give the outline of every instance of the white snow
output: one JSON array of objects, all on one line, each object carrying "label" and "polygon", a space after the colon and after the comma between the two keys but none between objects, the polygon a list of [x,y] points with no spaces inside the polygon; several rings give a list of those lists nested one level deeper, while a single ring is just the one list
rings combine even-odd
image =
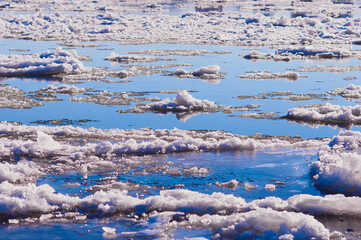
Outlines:
[{"label": "white snow", "polygon": [[287,116],[286,117],[290,119],[306,121],[310,122],[315,121],[330,123],[361,123],[361,117],[360,115],[361,111],[361,105],[349,106],[345,106],[333,105],[329,103],[319,106],[313,106],[299,107],[288,110]]},{"label": "white snow", "polygon": [[106,227],[102,227],[102,230],[106,233],[111,234],[115,234],[116,233],[116,229],[114,228]]},{"label": "white snow", "polygon": [[269,191],[275,191],[276,190],[276,186],[273,184],[266,184],[265,187],[266,190]]},{"label": "white snow", "polygon": [[243,79],[255,79],[259,80],[266,79],[285,79],[289,80],[294,81],[298,80],[300,76],[297,72],[293,72],[277,73],[272,73],[268,71],[259,71],[261,72],[247,73],[242,75],[236,76]]},{"label": "white snow", "polygon": [[143,112],[152,111],[163,111],[176,112],[193,111],[212,112],[216,112],[220,110],[220,106],[216,105],[214,102],[207,100],[202,100],[195,98],[185,90],[179,92],[173,100],[170,100],[169,98],[156,102],[143,105],[137,105],[136,107],[129,109],[129,112],[139,113]]},{"label": "white snow", "polygon": [[123,63],[129,64],[132,63],[139,63],[152,62],[157,61],[164,60],[168,61],[173,59],[163,59],[152,57],[147,56],[129,55],[120,55],[113,52],[111,52],[111,55],[105,58],[106,60]]},{"label": "white snow", "polygon": [[0,108],[22,109],[28,109],[34,107],[43,106],[44,104],[35,100],[28,96],[26,96],[24,91],[15,87],[9,86],[5,84],[0,84]]},{"label": "white snow", "polygon": [[71,74],[85,72],[86,70],[83,64],[79,59],[81,59],[75,50],[66,51],[58,47],[52,54],[49,50],[40,54],[18,55],[0,55],[0,76],[33,76],[65,74]]},{"label": "white snow", "polygon": [[6,162],[4,163],[0,163],[0,182],[7,181],[13,183],[17,183],[30,181],[37,178],[38,177],[43,174],[40,170],[38,165],[36,163],[29,161],[25,160],[21,160],[16,164],[11,164]]},{"label": "white snow", "polygon": [[350,100],[355,99],[360,99],[361,97],[361,86],[352,84],[349,85],[349,86],[342,88],[337,88],[336,90],[330,91],[328,93],[335,96],[339,95],[345,98]]},{"label": "white snow", "polygon": [[[309,16],[292,18],[287,16],[266,16],[262,14],[252,14],[260,11],[260,6],[256,7],[252,4],[240,2],[241,8],[254,9],[245,12],[227,12],[227,14],[217,14],[216,18],[212,13],[189,13],[181,16],[159,13],[155,15],[121,13],[118,0],[116,3],[103,3],[106,7],[94,6],[94,3],[72,3],[42,4],[51,6],[51,9],[43,9],[46,11],[24,14],[9,14],[5,13],[0,16],[0,38],[24,38],[36,40],[93,41],[111,40],[124,44],[176,43],[206,45],[204,44],[242,45],[251,46],[305,44],[337,44],[341,42],[353,42],[359,40],[359,21],[356,14],[347,18],[328,17],[328,14],[352,11],[358,10],[355,6],[346,4],[344,8],[336,7],[332,3],[316,5],[312,2],[305,6],[296,4],[292,6],[288,1],[286,11],[292,11],[317,12],[316,16]],[[345,56],[346,52],[331,51],[327,50],[320,53],[329,56]],[[69,14],[62,12],[52,12],[57,9],[62,9],[74,11],[84,10],[83,14]],[[26,9],[31,3],[25,4],[12,4],[18,9]],[[314,53],[306,45],[305,49],[299,49],[298,53]],[[42,9],[44,6],[36,6],[30,9]],[[154,8],[146,8],[142,10],[149,10]],[[280,9],[273,9],[278,10],[284,9],[285,5]]]},{"label": "white snow", "polygon": [[[35,212],[43,213],[39,220],[51,220],[54,216],[53,211],[66,211],[65,218],[69,215],[77,217],[78,213],[70,210],[76,207],[84,213],[110,214],[131,213],[145,214],[153,212],[173,216],[167,212],[176,212],[187,217],[177,222],[171,222],[169,218],[162,218],[162,227],[170,229],[177,227],[183,227],[189,229],[212,229],[215,235],[224,238],[232,238],[241,234],[250,234],[254,236],[267,232],[273,236],[281,236],[285,234],[290,234],[295,237],[309,238],[314,237],[328,240],[330,232],[312,216],[322,215],[331,216],[347,216],[351,217],[360,216],[361,212],[358,207],[361,202],[360,197],[346,197],[342,195],[326,196],[296,195],[285,201],[275,197],[269,197],[247,203],[243,198],[221,193],[214,193],[210,195],[187,190],[173,190],[161,191],[159,195],[152,196],[142,199],[129,196],[119,190],[99,191],[84,198],[72,197],[58,193],[48,185],[35,186],[33,183],[21,186],[11,184],[3,181],[0,185],[0,204],[2,208],[2,213],[14,216],[28,214]],[[109,233],[116,233],[113,228],[103,227],[103,231]]]},{"label": "white snow", "polygon": [[187,71],[181,68],[178,69],[174,72],[169,75],[172,76],[176,76],[180,78],[193,78],[195,77],[203,79],[208,79],[209,81],[223,78],[224,74],[219,72],[220,70],[220,66],[218,65],[209,65],[197,69],[195,70]]},{"label": "white snow", "polygon": [[51,84],[46,87],[47,88],[40,89],[36,92],[42,92],[52,94],[67,94],[71,96],[75,96],[87,92],[85,91],[91,90],[85,88],[79,87],[72,85],[67,85],[63,84],[58,86],[55,86]]},{"label": "white snow", "polygon": [[321,148],[318,153],[319,159],[311,164],[311,173],[317,187],[327,192],[336,193],[341,193],[349,195],[354,195],[361,196],[361,181],[359,177],[361,170],[360,153],[359,149],[361,145],[361,133],[353,131],[345,131],[334,137],[329,145]]},{"label": "white snow", "polygon": [[[328,139],[318,140],[309,139],[311,140],[298,139],[282,140],[276,137],[270,138],[255,138],[233,134],[222,131],[210,131],[202,132],[176,129],[170,130],[162,129],[154,130],[146,128],[144,129],[131,129],[127,130],[115,129],[105,130],[93,128],[87,129],[78,127],[66,126],[53,127],[41,126],[30,126],[4,122],[0,122],[0,131],[8,134],[8,138],[5,134],[0,139],[0,156],[8,156],[13,154],[20,155],[31,155],[35,157],[45,156],[51,154],[58,154],[61,156],[71,156],[75,153],[80,156],[90,156],[106,154],[161,153],[189,151],[199,151],[256,150],[268,148],[317,148],[325,144]],[[77,139],[89,139],[82,145],[74,145],[71,143]],[[16,134],[17,138],[10,137],[12,134]]]}]

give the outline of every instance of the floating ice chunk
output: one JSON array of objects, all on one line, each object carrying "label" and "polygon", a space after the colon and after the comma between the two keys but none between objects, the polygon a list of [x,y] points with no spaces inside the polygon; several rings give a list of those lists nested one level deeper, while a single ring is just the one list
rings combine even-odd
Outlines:
[{"label": "floating ice chunk", "polygon": [[258,80],[265,79],[285,79],[293,81],[297,81],[300,76],[297,72],[276,73],[272,73],[268,71],[262,71],[258,72],[255,72],[249,73],[242,75],[236,76],[243,79],[260,79]]},{"label": "floating ice chunk", "polygon": [[335,96],[339,95],[347,99],[360,99],[361,97],[361,86],[353,85],[355,84],[350,84],[349,86],[342,88],[337,88],[336,90],[330,91],[328,93]]},{"label": "floating ice chunk", "polygon": [[37,92],[55,94],[67,94],[71,96],[75,96],[86,92],[87,91],[91,89],[85,89],[87,88],[78,87],[73,85],[69,85],[61,84],[63,85],[56,86],[52,85],[48,85],[48,87],[41,89],[35,92]]},{"label": "floating ice chunk", "polygon": [[265,187],[266,190],[269,191],[275,191],[276,190],[276,186],[273,184],[266,184]]},{"label": "floating ice chunk", "polygon": [[352,56],[352,52],[348,49],[344,48],[324,47],[316,46],[304,46],[300,47],[291,47],[280,49],[276,51],[276,55],[289,54],[299,55],[304,56],[314,56],[322,58],[335,58],[350,57]]},{"label": "floating ice chunk", "polygon": [[10,219],[8,220],[9,224],[19,224],[19,220],[17,219]]},{"label": "floating ice chunk", "polygon": [[244,188],[248,191],[253,190],[257,188],[257,186],[255,186],[255,185],[248,182],[245,182],[244,184]]},{"label": "floating ice chunk", "polygon": [[197,77],[203,79],[209,80],[210,81],[223,78],[224,74],[225,73],[219,73],[220,69],[220,66],[216,65],[208,65],[210,66],[200,68],[192,71],[187,71],[181,68],[178,69],[174,72],[170,74],[170,76],[174,76],[188,78],[192,78]]},{"label": "floating ice chunk", "polygon": [[210,65],[206,67],[202,67],[192,72],[193,75],[196,76],[200,76],[206,74],[218,74],[219,70],[220,70],[220,66],[216,65]]},{"label": "floating ice chunk", "polygon": [[116,234],[116,229],[114,228],[106,227],[102,227],[102,229],[105,233],[110,234]]},{"label": "floating ice chunk", "polygon": [[111,55],[105,58],[107,60],[117,62],[129,64],[132,63],[143,63],[147,62],[164,61],[172,61],[175,59],[166,59],[151,57],[147,56],[129,55],[119,55],[113,52],[112,51]]},{"label": "floating ice chunk", "polygon": [[217,105],[213,102],[208,100],[201,100],[195,98],[185,90],[179,92],[173,100],[171,100],[168,98],[161,101],[144,105],[137,105],[136,107],[129,109],[129,112],[138,113],[146,112],[150,111],[179,112],[195,111],[210,112],[218,112],[222,107]]},{"label": "floating ice chunk", "polygon": [[311,164],[311,171],[316,187],[317,187],[327,192],[361,196],[361,181],[358,174],[361,172],[361,166],[359,149],[361,145],[361,132],[345,131],[347,132],[342,132],[337,136],[335,136],[329,144],[329,146],[321,148],[318,153],[319,159]]},{"label": "floating ice chunk", "polygon": [[179,55],[182,56],[202,56],[206,54],[229,54],[230,52],[211,51],[198,49],[154,49],[150,49],[148,50],[132,51],[127,53],[134,54],[145,54],[157,56]]},{"label": "floating ice chunk", "polygon": [[361,123],[361,115],[360,117],[361,109],[361,105],[351,106],[344,106],[334,105],[327,103],[320,106],[308,106],[295,108],[288,110],[286,118],[294,120],[311,121],[309,122],[316,121],[330,123]]},{"label": "floating ice chunk", "polygon": [[182,75],[189,74],[189,72],[181,68],[177,69],[173,74],[176,75]]},{"label": "floating ice chunk", "polygon": [[87,71],[83,64],[80,60],[81,56],[77,55],[75,50],[66,51],[61,49],[62,48],[57,48],[54,53],[47,51],[40,54],[22,55],[0,55],[0,76],[31,76],[48,75],[67,74],[71,74],[85,72]]},{"label": "floating ice chunk", "polygon": [[28,96],[25,95],[25,92],[15,87],[9,86],[5,84],[0,84],[0,108],[22,109],[28,109],[34,107],[43,106],[44,104],[33,99]]},{"label": "floating ice chunk", "polygon": [[37,141],[40,146],[48,150],[56,150],[61,148],[61,144],[53,139],[51,136],[41,131],[39,131],[37,132],[38,136]]},{"label": "floating ice chunk", "polygon": [[229,180],[231,181],[221,183],[217,182],[214,184],[218,187],[222,187],[227,188],[234,189],[238,186],[239,182],[237,180],[233,179],[234,180]]}]

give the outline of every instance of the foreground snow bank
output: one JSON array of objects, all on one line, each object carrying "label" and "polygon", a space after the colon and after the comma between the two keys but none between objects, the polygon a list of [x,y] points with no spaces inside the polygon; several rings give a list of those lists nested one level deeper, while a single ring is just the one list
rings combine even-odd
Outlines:
[{"label": "foreground snow bank", "polygon": [[[97,216],[127,214],[133,214],[150,217],[150,223],[144,222],[144,224],[154,224],[154,217],[158,215],[158,223],[151,225],[157,230],[166,229],[171,230],[180,227],[190,230],[199,229],[210,229],[214,238],[232,238],[237,236],[252,237],[262,236],[307,239],[313,238],[326,239],[343,235],[337,232],[330,233],[324,225],[315,219],[312,215],[361,217],[357,207],[361,202],[359,197],[345,197],[341,195],[329,196],[324,197],[307,195],[295,195],[287,200],[283,200],[275,197],[269,197],[247,203],[243,198],[221,193],[214,193],[210,195],[187,190],[170,190],[162,191],[157,195],[144,198],[133,197],[121,190],[100,191],[83,198],[73,197],[56,192],[53,188],[46,184],[38,186],[32,183],[25,185],[15,185],[5,181],[0,184],[0,211],[3,217],[12,218],[16,217],[20,223],[27,221],[28,217],[32,217],[32,221],[58,221],[63,217],[70,219],[79,216],[79,212],[85,215],[80,219],[86,219],[88,215]],[[166,232],[157,231],[158,234],[166,234]]]},{"label": "foreground snow bank", "polygon": [[40,54],[20,55],[0,55],[0,76],[30,76],[49,75],[77,73],[85,72],[86,70],[83,64],[79,59],[81,59],[81,56],[77,55],[76,51],[72,50],[66,51],[58,47],[54,52],[46,51]]},{"label": "foreground snow bank", "polygon": [[361,161],[360,163],[361,156],[359,151],[361,144],[361,132],[347,131],[346,132],[342,132],[337,136],[333,138],[329,145],[320,149],[318,153],[319,157],[318,161],[313,162],[311,166],[311,173],[317,187],[327,192],[336,193],[341,193],[349,195],[354,195],[361,196],[361,180],[360,176],[361,168]]}]

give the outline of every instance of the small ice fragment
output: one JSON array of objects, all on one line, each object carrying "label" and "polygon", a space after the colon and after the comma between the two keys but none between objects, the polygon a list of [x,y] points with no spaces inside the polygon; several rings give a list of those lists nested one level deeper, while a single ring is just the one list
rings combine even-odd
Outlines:
[{"label": "small ice fragment", "polygon": [[51,218],[52,218],[53,215],[51,214],[42,214],[39,219],[40,222],[45,221]]},{"label": "small ice fragment", "polygon": [[10,219],[8,220],[9,224],[19,224],[19,220],[15,219]]},{"label": "small ice fragment", "polygon": [[82,215],[80,216],[76,216],[75,219],[78,220],[86,220],[87,216],[86,215]]},{"label": "small ice fragment", "polygon": [[116,233],[116,229],[114,228],[106,227],[102,227],[102,229],[105,233],[110,234],[115,234]]},{"label": "small ice fragment", "polygon": [[244,184],[244,188],[248,191],[256,189],[256,186],[248,182],[245,182]]},{"label": "small ice fragment", "polygon": [[265,187],[266,190],[269,191],[275,191],[276,187],[274,184],[266,184]]}]

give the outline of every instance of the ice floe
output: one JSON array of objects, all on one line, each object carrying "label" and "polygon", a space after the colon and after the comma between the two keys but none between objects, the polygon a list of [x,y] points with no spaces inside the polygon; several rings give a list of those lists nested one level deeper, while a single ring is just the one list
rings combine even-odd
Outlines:
[{"label": "ice floe", "polygon": [[313,106],[313,105],[294,108],[289,110],[286,116],[287,119],[295,120],[299,120],[307,122],[315,122],[343,124],[357,124],[361,123],[361,119],[360,115],[361,111],[361,105],[349,106],[344,106],[334,105],[327,103],[319,106]]},{"label": "ice floe", "polygon": [[128,92],[115,93],[109,92],[106,89],[105,91],[98,93],[87,93],[85,97],[72,98],[68,100],[74,102],[89,102],[98,104],[103,105],[128,105],[132,102],[154,101],[159,101],[160,99],[156,97],[140,97],[145,95],[144,93]]},{"label": "ice floe", "polygon": [[105,59],[110,61],[122,63],[126,64],[141,63],[151,62],[160,61],[174,61],[174,59],[167,58],[167,59],[158,58],[146,56],[130,55],[119,55],[113,52],[112,52],[110,56],[106,57]]},{"label": "ice floe", "polygon": [[361,133],[353,131],[345,131],[334,137],[329,144],[330,145],[321,148],[318,153],[319,158],[318,161],[313,162],[311,166],[311,173],[315,182],[315,185],[326,192],[337,193],[341,193],[349,195],[354,195],[361,196],[361,182],[359,177],[361,169],[359,148],[361,144]]},{"label": "ice floe", "polygon": [[87,71],[80,59],[85,59],[82,57],[74,50],[65,51],[60,48],[56,48],[54,52],[46,51],[40,54],[18,55],[0,55],[1,62],[0,67],[0,76],[4,77],[15,76],[37,76],[46,75],[69,74],[74,74],[83,72]]},{"label": "ice floe", "polygon": [[136,113],[140,113],[152,111],[155,112],[189,112],[193,111],[212,112],[216,112],[220,110],[220,107],[213,102],[208,100],[202,100],[195,98],[185,90],[179,92],[173,100],[170,100],[169,98],[156,102],[143,105],[137,105],[136,107],[129,109],[129,112]]},{"label": "ice floe", "polygon": [[[232,134],[227,132],[219,131],[205,131],[207,132],[174,129],[170,130],[163,129],[153,130],[148,128],[123,130],[117,129],[105,130],[92,128],[88,129],[78,127],[66,126],[53,127],[20,125],[15,123],[1,122],[0,126],[0,130],[3,134],[0,139],[1,157],[17,155],[28,155],[39,158],[49,155],[67,156],[70,158],[79,158],[81,159],[92,156],[99,160],[97,156],[112,154],[118,155],[127,154],[142,153],[146,154],[159,153],[192,151],[245,150],[253,150],[269,148],[305,148],[309,147],[314,148],[323,145],[327,139],[319,140],[309,140],[301,139],[269,137],[250,137]],[[84,143],[73,145],[77,141]],[[13,135],[18,137],[14,140]]]},{"label": "ice floe", "polygon": [[28,109],[34,107],[42,106],[45,105],[41,102],[37,101],[31,97],[26,95],[26,93],[22,90],[15,87],[9,86],[6,84],[0,84],[0,108],[22,109]]},{"label": "ice floe", "polygon": [[242,75],[236,76],[242,79],[255,79],[259,80],[268,79],[284,79],[292,81],[295,81],[299,79],[300,77],[300,75],[296,72],[275,73],[273,73],[269,72],[271,71],[259,71],[261,72],[257,72],[247,73]]},{"label": "ice floe", "polygon": [[144,54],[158,56],[170,56],[168,55],[175,56],[202,56],[206,54],[229,54],[230,52],[215,51],[211,51],[199,49],[186,49],[188,50],[182,49],[148,49],[150,50],[131,51],[127,53],[134,54]]},{"label": "ice floe", "polygon": [[336,90],[328,91],[328,94],[335,96],[341,95],[342,97],[350,100],[356,99],[360,99],[361,97],[361,86],[352,84],[349,85],[349,86],[342,88],[337,88]]},{"label": "ice floe", "polygon": [[187,71],[181,68],[178,69],[174,72],[169,75],[172,76],[176,76],[180,78],[192,78],[196,77],[198,78],[210,80],[217,79],[221,79],[223,78],[225,74],[220,72],[220,66],[216,65],[208,65],[210,66],[202,67],[200,68],[195,70],[189,71]]},{"label": "ice floe", "polygon": [[249,98],[254,99],[274,99],[281,100],[300,101],[304,101],[316,99],[325,100],[323,101],[335,100],[325,94],[315,94],[313,93],[309,94],[305,94],[301,93],[301,94],[292,93],[291,91],[278,91],[276,92],[266,93],[262,93],[258,95],[250,96],[242,95],[244,96],[237,96],[238,99],[245,99]]}]

